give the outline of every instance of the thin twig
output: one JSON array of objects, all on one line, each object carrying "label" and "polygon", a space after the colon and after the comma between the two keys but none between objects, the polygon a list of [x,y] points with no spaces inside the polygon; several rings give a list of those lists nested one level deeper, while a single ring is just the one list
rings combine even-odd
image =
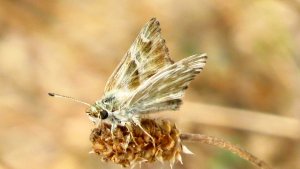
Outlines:
[{"label": "thin twig", "polygon": [[196,141],[202,143],[211,145],[227,150],[252,163],[258,167],[262,169],[273,169],[269,166],[263,161],[259,159],[250,153],[236,145],[230,143],[220,138],[217,138],[212,136],[208,136],[200,134],[196,134],[184,133],[186,134],[181,134],[180,137],[183,141]]}]

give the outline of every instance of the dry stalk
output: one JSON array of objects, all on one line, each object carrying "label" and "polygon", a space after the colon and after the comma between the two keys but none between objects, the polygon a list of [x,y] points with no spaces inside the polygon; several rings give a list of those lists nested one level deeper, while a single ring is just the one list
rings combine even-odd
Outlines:
[{"label": "dry stalk", "polygon": [[229,151],[248,161],[252,163],[256,166],[262,169],[273,169],[269,166],[263,161],[259,159],[250,153],[238,146],[231,143],[220,138],[217,138],[212,136],[208,136],[200,134],[196,134],[184,133],[186,134],[181,134],[180,137],[182,141],[195,141],[206,144],[215,146]]}]

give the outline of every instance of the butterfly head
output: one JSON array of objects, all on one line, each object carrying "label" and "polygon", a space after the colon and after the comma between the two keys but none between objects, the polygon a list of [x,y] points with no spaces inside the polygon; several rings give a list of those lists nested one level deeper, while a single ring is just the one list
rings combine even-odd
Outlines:
[{"label": "butterfly head", "polygon": [[90,120],[97,124],[100,121],[98,120],[103,120],[107,118],[108,118],[109,115],[107,111],[96,105],[91,105],[86,111],[87,115],[89,116]]}]

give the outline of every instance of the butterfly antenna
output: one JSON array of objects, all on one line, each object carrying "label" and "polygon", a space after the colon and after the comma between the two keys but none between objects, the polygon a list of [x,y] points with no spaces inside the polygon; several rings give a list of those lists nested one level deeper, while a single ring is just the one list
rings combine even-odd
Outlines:
[{"label": "butterfly antenna", "polygon": [[71,97],[70,96],[66,96],[54,93],[48,93],[49,96],[62,98],[67,99],[80,103],[84,104],[88,106],[92,106],[91,105],[87,103]]}]

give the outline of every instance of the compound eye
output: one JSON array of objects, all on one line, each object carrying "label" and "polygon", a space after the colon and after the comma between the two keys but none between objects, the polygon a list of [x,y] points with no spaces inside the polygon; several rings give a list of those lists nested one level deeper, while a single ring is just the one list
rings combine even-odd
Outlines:
[{"label": "compound eye", "polygon": [[108,112],[106,110],[102,110],[101,112],[100,110],[101,119],[106,119],[108,116]]}]

